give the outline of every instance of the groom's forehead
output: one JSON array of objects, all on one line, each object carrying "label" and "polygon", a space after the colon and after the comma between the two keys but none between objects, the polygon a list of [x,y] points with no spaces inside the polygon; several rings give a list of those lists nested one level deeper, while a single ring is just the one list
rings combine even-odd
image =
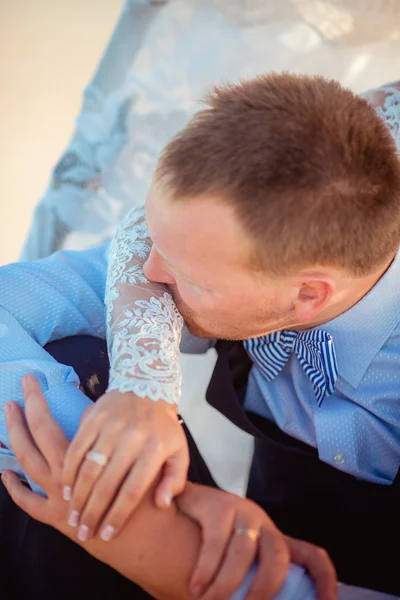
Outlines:
[{"label": "groom's forehead", "polygon": [[181,264],[201,269],[211,267],[216,269],[228,265],[240,268],[249,264],[249,244],[244,240],[244,236],[231,207],[217,199],[210,197],[172,200],[158,190],[153,192],[148,198],[146,213],[150,234],[161,256],[169,263],[174,266]]}]

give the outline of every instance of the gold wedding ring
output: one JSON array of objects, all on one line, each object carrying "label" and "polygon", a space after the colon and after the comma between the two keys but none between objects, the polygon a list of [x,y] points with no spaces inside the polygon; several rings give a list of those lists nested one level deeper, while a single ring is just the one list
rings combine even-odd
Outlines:
[{"label": "gold wedding ring", "polygon": [[250,538],[252,542],[256,542],[257,541],[259,537],[259,532],[255,529],[239,528],[235,530],[235,535],[244,535]]},{"label": "gold wedding ring", "polygon": [[100,466],[104,467],[107,463],[109,459],[108,458],[108,457],[94,450],[90,450],[86,455],[86,459],[90,461],[94,462]]}]

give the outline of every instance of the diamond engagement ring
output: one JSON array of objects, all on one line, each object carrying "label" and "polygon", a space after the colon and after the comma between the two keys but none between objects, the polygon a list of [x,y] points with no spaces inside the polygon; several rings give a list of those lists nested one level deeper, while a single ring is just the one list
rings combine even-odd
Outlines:
[{"label": "diamond engagement ring", "polygon": [[97,464],[103,467],[107,464],[108,460],[109,460],[108,457],[94,450],[90,450],[86,455],[86,459],[96,463]]},{"label": "diamond engagement ring", "polygon": [[235,530],[235,535],[244,535],[250,538],[252,542],[256,542],[257,541],[259,537],[259,532],[255,529],[239,528]]}]

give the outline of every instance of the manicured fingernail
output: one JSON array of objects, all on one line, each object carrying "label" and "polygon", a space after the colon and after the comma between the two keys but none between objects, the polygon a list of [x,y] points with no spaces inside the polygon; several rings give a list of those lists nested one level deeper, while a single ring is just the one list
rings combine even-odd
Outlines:
[{"label": "manicured fingernail", "polygon": [[164,502],[167,507],[170,507],[171,505],[172,499],[172,495],[168,494],[164,497]]},{"label": "manicured fingernail", "polygon": [[68,518],[68,525],[72,527],[77,527],[79,523],[79,520],[80,514],[78,511],[74,510],[72,510],[69,515]]},{"label": "manicured fingernail", "polygon": [[1,479],[4,485],[7,486],[8,479],[8,475],[6,473],[2,473],[1,475]]},{"label": "manicured fingernail", "polygon": [[83,542],[87,541],[87,540],[89,536],[89,528],[85,525],[80,525],[77,536],[79,540]]},{"label": "manicured fingernail", "polygon": [[72,488],[69,486],[64,486],[63,491],[63,499],[66,501],[70,501],[72,497]]},{"label": "manicured fingernail", "polygon": [[109,525],[107,525],[101,532],[100,536],[103,541],[109,541],[112,537],[115,531],[115,528]]}]

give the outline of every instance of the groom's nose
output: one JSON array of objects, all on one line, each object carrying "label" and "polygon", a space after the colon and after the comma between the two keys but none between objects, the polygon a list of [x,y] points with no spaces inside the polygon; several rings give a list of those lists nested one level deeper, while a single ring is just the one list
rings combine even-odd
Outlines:
[{"label": "groom's nose", "polygon": [[176,282],[164,260],[157,251],[156,247],[154,244],[151,249],[150,254],[147,260],[143,266],[143,271],[146,277],[151,281],[160,283],[164,283],[173,285],[177,283]]}]

